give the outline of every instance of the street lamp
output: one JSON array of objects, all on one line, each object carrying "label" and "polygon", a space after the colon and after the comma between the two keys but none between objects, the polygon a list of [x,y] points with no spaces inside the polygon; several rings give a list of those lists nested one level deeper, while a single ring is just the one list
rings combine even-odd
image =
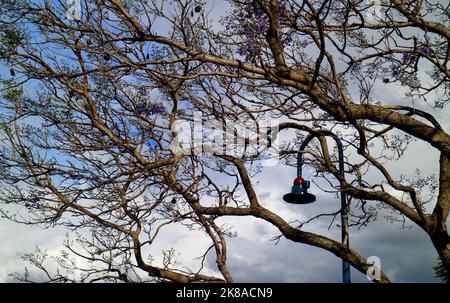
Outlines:
[{"label": "street lamp", "polygon": [[[300,147],[297,158],[297,176],[295,179],[290,193],[284,195],[283,200],[288,203],[297,204],[307,204],[316,201],[316,197],[312,194],[308,193],[307,190],[310,186],[310,182],[303,179],[302,176],[303,154],[304,150],[311,140],[320,135],[329,136],[335,140],[338,148],[339,170],[341,176],[344,177],[343,145],[341,141],[335,134],[330,131],[322,131],[319,133],[312,133],[304,140]],[[348,216],[348,208],[345,191],[341,191],[341,236],[342,244],[349,250]],[[342,267],[343,283],[350,283],[350,264],[344,260],[342,260]]]},{"label": "street lamp", "polygon": [[298,204],[308,204],[313,202],[316,201],[316,197],[312,194],[308,193],[307,190],[310,186],[310,182],[305,180],[300,176],[299,176],[294,179],[294,183],[292,187],[291,192],[284,195],[283,198],[287,203]]}]

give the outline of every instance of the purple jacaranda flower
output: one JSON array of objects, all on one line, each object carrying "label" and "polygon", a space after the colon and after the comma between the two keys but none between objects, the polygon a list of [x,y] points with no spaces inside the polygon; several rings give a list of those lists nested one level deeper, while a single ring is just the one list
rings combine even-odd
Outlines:
[{"label": "purple jacaranda flower", "polygon": [[260,24],[256,24],[255,27],[256,30],[259,31],[265,31],[267,30],[267,26]]},{"label": "purple jacaranda flower", "polygon": [[38,203],[40,202],[40,198],[36,197],[34,197],[30,199],[25,203],[25,207],[30,208],[39,208],[39,204]]},{"label": "purple jacaranda flower", "polygon": [[139,104],[138,104],[136,108],[136,112],[139,114],[145,114],[147,112],[148,108],[147,104],[143,102]]},{"label": "purple jacaranda flower", "polygon": [[[237,46],[237,54],[245,59],[246,62],[256,63],[258,58],[261,54],[262,50],[267,46],[266,35],[270,22],[269,17],[257,1],[247,1],[237,7],[233,14],[224,19],[226,23],[225,27],[230,29],[236,33],[240,33],[243,43]],[[285,32],[284,29],[288,22],[289,14],[287,7],[289,1],[283,0],[284,1],[279,1],[280,21],[281,28],[279,34],[283,45],[287,45],[292,43],[292,37]],[[262,4],[268,5],[269,1],[264,0]]]},{"label": "purple jacaranda flower", "polygon": [[165,108],[163,104],[159,103],[155,105],[150,109],[150,113],[153,114],[160,114],[164,113],[166,109]]},{"label": "purple jacaranda flower", "polygon": [[244,24],[242,28],[242,32],[245,36],[247,34],[251,34],[252,31],[251,30],[249,26],[245,25]]},{"label": "purple jacaranda flower", "polygon": [[423,45],[420,49],[420,51],[428,55],[431,55],[432,53],[432,52],[431,48],[424,46]]}]

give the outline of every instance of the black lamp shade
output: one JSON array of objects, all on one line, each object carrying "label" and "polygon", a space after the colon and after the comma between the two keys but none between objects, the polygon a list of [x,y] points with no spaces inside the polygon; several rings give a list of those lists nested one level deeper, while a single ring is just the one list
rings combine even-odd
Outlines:
[{"label": "black lamp shade", "polygon": [[291,192],[283,196],[283,200],[288,203],[295,204],[308,204],[313,202],[317,200],[316,199],[315,195],[305,192],[303,193]]}]

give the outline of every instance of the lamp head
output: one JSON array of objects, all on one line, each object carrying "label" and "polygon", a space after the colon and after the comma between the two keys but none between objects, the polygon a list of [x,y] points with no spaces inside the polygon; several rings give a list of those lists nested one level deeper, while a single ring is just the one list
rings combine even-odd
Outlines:
[{"label": "lamp head", "polygon": [[288,193],[283,196],[283,200],[288,203],[297,204],[308,204],[313,202],[316,201],[316,197],[313,195],[307,192],[307,188],[311,187],[310,186],[310,182],[303,179],[303,178],[299,176],[295,179],[294,180],[293,185],[290,193]]}]

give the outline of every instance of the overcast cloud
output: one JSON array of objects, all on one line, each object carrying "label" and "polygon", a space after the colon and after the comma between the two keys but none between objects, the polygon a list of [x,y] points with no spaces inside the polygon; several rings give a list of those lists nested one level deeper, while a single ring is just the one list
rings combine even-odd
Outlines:
[{"label": "overcast cloud", "polygon": [[[341,260],[327,251],[290,241],[282,238],[277,245],[271,239],[279,234],[276,228],[258,219],[237,217],[223,220],[238,232],[238,237],[229,240],[228,249],[228,265],[237,282],[341,282]],[[430,241],[424,232],[415,227],[402,230],[400,224],[387,222],[380,213],[377,221],[360,230],[351,229],[350,240],[351,247],[365,257],[376,256],[380,258],[382,268],[394,282],[437,282],[432,268],[435,264],[437,255]],[[3,262],[0,268],[0,282],[9,281],[8,273],[23,270],[24,264],[20,259],[21,254],[33,251],[36,245],[48,250],[49,254],[57,254],[65,237],[65,231],[61,229],[47,230],[11,223],[2,219],[0,233],[0,258]],[[280,197],[290,188],[294,172],[294,168],[281,166],[265,168],[258,178],[260,182],[256,187],[262,205],[279,214],[287,221],[302,219],[311,214],[339,206],[339,202],[333,194],[318,193],[318,202],[306,206],[285,204]],[[193,259],[199,256],[209,244],[201,237],[190,234],[182,228],[174,226],[163,232],[149,253],[158,258],[162,249],[176,248],[180,253],[177,260],[182,264],[196,264]],[[402,160],[395,164],[397,171],[409,174],[418,166],[431,173],[436,168],[437,158],[426,144],[416,143]],[[334,224],[328,231],[329,219],[324,219],[305,226],[304,230],[319,233],[340,240],[340,228]],[[217,272],[214,256],[212,252],[207,259],[207,266],[212,274]],[[369,282],[364,275],[353,269],[351,278],[355,282]],[[419,156],[427,153],[427,157]]]}]

